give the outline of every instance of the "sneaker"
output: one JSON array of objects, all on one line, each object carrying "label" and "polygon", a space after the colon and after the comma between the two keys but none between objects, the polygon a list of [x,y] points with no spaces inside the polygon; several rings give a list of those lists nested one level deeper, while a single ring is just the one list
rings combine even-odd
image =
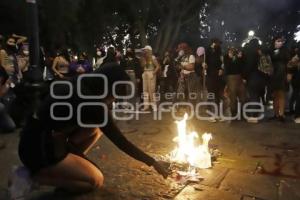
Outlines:
[{"label": "sneaker", "polygon": [[270,121],[276,120],[280,117],[274,115],[274,116],[267,119]]},{"label": "sneaker", "polygon": [[216,123],[217,121],[215,117],[211,117],[208,121],[212,123]]},{"label": "sneaker", "polygon": [[10,199],[15,200],[21,200],[25,199],[28,194],[32,191],[32,187],[33,183],[32,179],[31,179],[29,171],[24,167],[18,167],[14,166],[12,172],[11,176],[9,179],[8,184],[8,188],[10,196]]},{"label": "sneaker", "polygon": [[258,119],[254,117],[251,117],[247,119],[247,122],[250,123],[258,123]]},{"label": "sneaker", "polygon": [[294,119],[296,120],[294,120],[296,124],[300,124],[300,117],[296,118]]}]

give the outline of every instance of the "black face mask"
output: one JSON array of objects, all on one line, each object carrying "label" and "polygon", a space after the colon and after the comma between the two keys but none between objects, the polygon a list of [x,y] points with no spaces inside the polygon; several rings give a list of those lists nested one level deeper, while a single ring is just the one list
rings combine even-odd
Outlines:
[{"label": "black face mask", "polygon": [[7,45],[7,48],[10,52],[15,53],[17,52],[17,49],[15,45]]},{"label": "black face mask", "polygon": [[84,65],[83,64],[86,62],[83,60],[78,60],[78,64]]}]

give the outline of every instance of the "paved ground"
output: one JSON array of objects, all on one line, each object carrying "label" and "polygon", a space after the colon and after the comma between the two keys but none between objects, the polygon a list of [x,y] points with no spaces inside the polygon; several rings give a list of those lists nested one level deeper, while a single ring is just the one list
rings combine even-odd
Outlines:
[{"label": "paved ground", "polygon": [[[245,122],[219,123],[212,123],[197,121],[190,122],[199,133],[209,132],[213,134],[212,146],[219,149],[223,154],[214,165],[212,169],[201,170],[201,174],[205,179],[199,183],[180,186],[172,179],[165,180],[156,174],[154,170],[132,159],[120,151],[105,137],[101,139],[88,156],[102,167],[105,178],[105,188],[101,191],[79,196],[72,196],[63,193],[55,192],[53,188],[43,187],[38,191],[34,192],[28,199],[33,200],[51,200],[64,199],[87,200],[98,199],[111,200],[115,199],[132,200],[157,200],[161,199],[192,200],[248,200],[252,199],[265,200],[300,200],[300,126],[293,123],[267,122],[256,124],[249,124]],[[144,115],[137,121],[117,122],[125,132],[126,137],[150,154],[159,155],[164,155],[176,146],[171,140],[176,134],[176,126],[170,116],[165,116],[163,121],[152,121],[149,115]],[[18,132],[14,134],[6,135],[0,135],[1,139],[6,141],[7,145],[6,149],[0,151],[0,199],[7,199],[7,178],[12,166],[20,164],[17,155]]]}]

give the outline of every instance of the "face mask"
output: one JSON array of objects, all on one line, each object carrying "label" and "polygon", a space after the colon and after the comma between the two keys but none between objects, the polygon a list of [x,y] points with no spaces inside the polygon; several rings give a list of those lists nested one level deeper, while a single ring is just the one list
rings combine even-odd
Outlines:
[{"label": "face mask", "polygon": [[10,51],[15,53],[17,50],[16,46],[14,45],[7,45],[7,47]]},{"label": "face mask", "polygon": [[182,50],[179,51],[179,56],[184,56],[184,51]]},{"label": "face mask", "polygon": [[97,56],[101,56],[102,55],[101,51],[97,51],[96,55],[97,53]]},{"label": "face mask", "polygon": [[24,52],[23,50],[23,54],[26,56],[30,55],[29,54],[29,51],[25,50]]}]

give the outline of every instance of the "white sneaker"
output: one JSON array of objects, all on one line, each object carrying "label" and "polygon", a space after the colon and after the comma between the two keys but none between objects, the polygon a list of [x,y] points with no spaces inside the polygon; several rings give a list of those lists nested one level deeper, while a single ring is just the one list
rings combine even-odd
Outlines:
[{"label": "white sneaker", "polygon": [[294,120],[296,124],[300,124],[300,117],[299,117]]},{"label": "white sneaker", "polygon": [[217,121],[215,117],[211,117],[208,121],[212,123],[216,123]]},{"label": "white sneaker", "polygon": [[11,200],[21,200],[25,199],[28,194],[32,191],[32,187],[33,183],[32,179],[31,179],[29,171],[24,167],[18,167],[14,166],[12,172],[10,179],[9,177],[8,188]]},{"label": "white sneaker", "polygon": [[247,120],[248,123],[258,123],[258,119],[254,117],[249,117]]}]

